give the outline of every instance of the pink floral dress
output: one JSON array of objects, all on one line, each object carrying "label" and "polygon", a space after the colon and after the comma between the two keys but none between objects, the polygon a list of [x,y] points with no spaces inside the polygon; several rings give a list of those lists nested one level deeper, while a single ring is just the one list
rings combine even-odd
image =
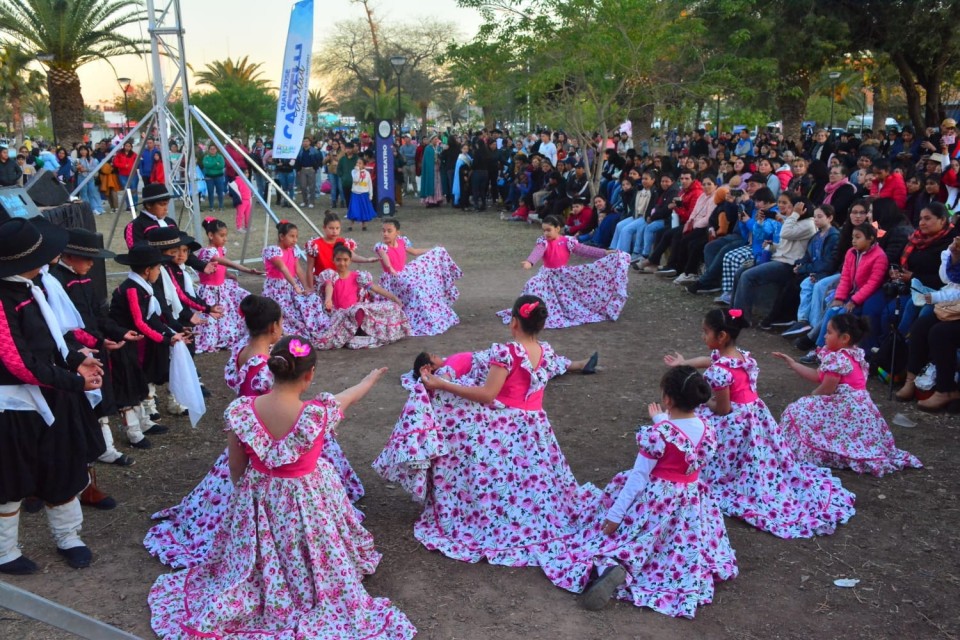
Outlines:
[{"label": "pink floral dress", "polygon": [[843,349],[834,352],[822,347],[817,353],[820,360],[819,375],[821,381],[828,375],[839,377],[839,385],[832,395],[813,395],[800,398],[785,409],[781,419],[787,441],[799,459],[838,468],[848,468],[856,472],[882,476],[907,467],[921,468],[922,464],[915,456],[896,447],[892,433],[866,388],[866,372],[868,368],[861,348]]},{"label": "pink floral dress", "polygon": [[[410,334],[410,324],[402,308],[391,300],[370,300],[369,289],[374,277],[368,272],[355,270],[342,279],[334,270],[324,270],[319,279],[323,284],[332,283],[334,289],[332,298],[334,309],[330,316],[330,324],[326,331],[317,338],[316,344],[319,349],[334,349],[346,346],[351,349],[374,348],[400,340]],[[364,335],[357,335],[361,329]]]},{"label": "pink floral dress", "polygon": [[[220,526],[234,490],[230,476],[228,452],[226,448],[199,484],[178,504],[153,514],[152,519],[161,521],[150,528],[144,540],[144,547],[164,564],[174,568],[193,567],[204,561],[209,555],[216,531]],[[225,379],[228,386],[241,397],[255,397],[269,392],[273,384],[273,375],[266,366],[267,358],[261,354],[253,355],[240,366],[238,357],[246,344],[235,347],[225,369]],[[332,430],[324,438],[322,455],[336,470],[351,502],[358,502],[364,495],[364,486],[349,463]],[[363,514],[358,510],[358,517],[362,522]]]},{"label": "pink floral dress", "polygon": [[460,296],[455,282],[462,277],[463,273],[443,247],[435,247],[409,263],[406,262],[406,249],[412,244],[406,236],[397,237],[397,244],[394,248],[379,242],[374,249],[378,256],[381,250],[385,250],[391,266],[397,273],[382,272],[379,284],[399,298],[411,327],[411,336],[429,336],[442,334],[460,321],[452,306]]},{"label": "pink floral dress", "polygon": [[[207,323],[197,326],[195,334],[196,353],[211,352],[231,348],[239,341],[245,339],[247,333],[244,321],[239,312],[240,303],[250,293],[239,286],[237,280],[226,277],[227,267],[218,264],[215,273],[207,274],[201,271],[198,275],[200,283],[197,288],[197,295],[208,306],[223,306],[223,315],[219,320],[206,316]],[[223,258],[225,254],[223,247],[217,248],[208,246],[197,252],[197,257],[204,262],[209,262],[215,257]]]},{"label": "pink floral dress", "polygon": [[[406,435],[422,430],[422,450],[406,450],[407,460],[426,462],[425,481],[416,487],[422,490],[424,510],[414,526],[414,536],[429,549],[458,560],[512,566],[539,566],[542,557],[563,548],[565,537],[576,533],[581,502],[595,498],[600,491],[591,485],[579,485],[569,467],[542,406],[543,391],[549,379],[566,371],[569,361],[557,355],[547,343],[540,343],[544,351],[539,361],[534,364],[520,344],[493,345],[490,367],[504,367],[509,373],[497,400],[485,406],[446,392],[437,392],[431,397],[419,384],[410,398],[417,410],[406,408],[394,431],[399,442],[417,443]],[[391,461],[400,467],[404,465],[399,456]]]},{"label": "pink floral dress", "polygon": [[225,410],[226,428],[237,435],[250,461],[223,516],[223,525],[217,528],[209,556],[198,566],[158,577],[149,594],[152,627],[160,638],[226,637],[239,638],[383,639],[391,640],[412,638],[417,632],[406,616],[385,598],[372,598],[361,584],[364,576],[373,574],[381,558],[368,531],[363,528],[347,498],[336,471],[321,455],[324,437],[342,417],[338,403],[329,393],[305,404],[296,423],[286,436],[274,439],[255,413],[254,398],[240,397]]},{"label": "pink floral dress", "polygon": [[759,367],[748,351],[739,351],[741,358],[727,358],[714,351],[711,355],[712,364],[703,375],[714,390],[729,389],[732,412],[723,416],[714,414],[705,404],[698,409],[698,415],[711,425],[717,439],[717,454],[703,470],[703,478],[713,498],[725,515],[739,518],[760,529],[782,538],[804,538],[834,533],[838,524],[846,523],[855,513],[855,495],[844,488],[828,469],[796,458],[781,429],[756,391]]},{"label": "pink floral dress", "polygon": [[[732,579],[738,575],[736,557],[728,539],[722,513],[698,478],[715,446],[712,431],[697,418],[670,421],[661,413],[654,425],[641,427],[637,435],[639,452],[635,469],[616,475],[599,498],[584,506],[584,527],[567,541],[566,547],[542,564],[547,577],[558,587],[577,593],[584,591],[594,570],[600,574],[617,563],[627,571],[626,581],[616,591],[616,598],[672,616],[694,617],[697,607],[712,602],[715,582]],[[604,535],[602,528],[606,519],[621,523],[612,536]]]},{"label": "pink floral dress", "polygon": [[280,305],[283,315],[283,330],[285,335],[297,335],[306,337],[313,342],[322,334],[329,324],[329,319],[323,308],[323,300],[315,293],[309,292],[305,295],[298,295],[284,277],[282,273],[271,260],[280,258],[293,278],[300,284],[296,274],[297,258],[293,247],[285,249],[275,245],[264,248],[262,253],[266,275],[262,294],[274,300]]},{"label": "pink floral dress", "polygon": [[[550,241],[541,236],[527,260],[535,265],[542,257],[543,266],[538,273],[529,279],[523,289],[523,294],[535,295],[543,299],[549,312],[545,327],[549,329],[564,328],[595,322],[614,321],[619,317],[627,298],[627,286],[630,256],[622,251],[607,254],[605,250],[580,244],[575,237],[566,236]],[[567,265],[572,254],[590,258],[598,258],[594,262],[571,266]],[[505,324],[509,323],[512,310],[506,309],[497,313]]]}]

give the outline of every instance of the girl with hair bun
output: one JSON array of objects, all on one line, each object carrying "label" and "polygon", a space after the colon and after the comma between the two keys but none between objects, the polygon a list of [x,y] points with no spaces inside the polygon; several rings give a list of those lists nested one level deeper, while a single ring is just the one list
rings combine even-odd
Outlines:
[{"label": "girl with hair bun", "polygon": [[828,469],[796,458],[780,427],[757,392],[758,365],[750,353],[737,348],[736,339],[748,322],[740,309],[714,309],[707,313],[703,322],[703,340],[712,351],[710,356],[686,359],[678,353],[665,356],[664,361],[669,366],[691,366],[705,370],[704,377],[712,389],[713,397],[697,412],[717,434],[717,453],[704,470],[703,478],[711,495],[725,515],[739,518],[760,529],[782,538],[805,538],[832,533],[854,515],[854,494],[846,490]]},{"label": "girl with hair bun", "polygon": [[387,370],[374,368],[360,383],[335,395],[323,392],[307,402],[300,399],[313,382],[317,353],[305,336],[287,336],[274,345],[267,364],[274,378],[274,387],[263,396],[237,398],[225,411],[230,475],[235,488],[215,532],[209,555],[191,569],[159,576],[149,595],[153,629],[161,637],[214,637],[228,630],[231,636],[330,638],[386,638],[405,640],[417,634],[413,625],[388,599],[369,596],[361,580],[374,573],[381,557],[351,504],[334,467],[322,455],[325,441],[332,436],[345,411],[367,394]]},{"label": "girl with hair bun", "polygon": [[915,456],[896,447],[892,433],[866,388],[868,369],[863,350],[857,345],[870,328],[869,319],[847,313],[834,316],[827,323],[824,347],[816,351],[821,365],[815,370],[798,363],[788,355],[777,353],[771,354],[786,362],[789,368],[806,380],[819,384],[810,395],[799,399],[786,408],[781,418],[786,439],[799,459],[836,468],[848,468],[858,473],[868,473],[879,477],[907,467],[921,468],[922,464]]},{"label": "girl with hair bun", "polygon": [[[163,521],[151,527],[143,543],[147,550],[165,564],[174,568],[193,567],[205,560],[210,553],[216,532],[235,488],[230,480],[228,450],[224,451],[195,489],[178,504],[153,514],[153,519]],[[225,368],[225,382],[240,397],[255,397],[268,393],[274,385],[275,375],[268,365],[273,347],[282,337],[282,312],[275,300],[255,295],[247,295],[240,306],[249,336],[248,340],[235,346]],[[351,502],[355,502],[364,496],[364,487],[331,432],[324,441],[322,455],[336,470]]]},{"label": "girl with hair bun", "polygon": [[352,261],[360,263],[378,263],[378,258],[366,258],[356,254],[357,243],[352,239],[341,237],[341,222],[339,216],[328,209],[324,216],[322,229],[325,234],[321,237],[316,237],[307,242],[305,246],[307,257],[306,281],[308,290],[315,290],[320,296],[324,296],[325,282],[319,278],[323,272],[329,270],[336,270],[334,263],[334,249],[339,246],[346,246],[352,253]]},{"label": "girl with hair bun", "polygon": [[[410,452],[410,458],[419,458],[429,480],[413,498],[424,503],[423,511],[414,526],[414,537],[428,548],[460,561],[477,562],[484,558],[491,564],[511,566],[538,566],[544,558],[562,552],[565,536],[575,533],[582,501],[596,500],[600,492],[590,484],[580,485],[567,464],[543,406],[543,393],[549,380],[568,371],[570,360],[556,354],[550,345],[537,339],[548,318],[547,304],[535,296],[524,295],[515,301],[510,327],[513,340],[505,344],[493,344],[489,351],[489,369],[484,380],[469,386],[451,381],[432,372],[431,364],[424,364],[419,373],[423,391],[435,391],[435,398],[420,405],[428,410],[408,416],[413,428],[439,432],[439,441],[432,450]],[[381,475],[385,468],[374,463]]]},{"label": "girl with hair bun", "polygon": [[588,610],[600,610],[613,597],[669,615],[693,618],[698,606],[712,602],[715,582],[732,579],[738,575],[737,561],[729,541],[721,511],[699,478],[717,446],[712,428],[696,415],[696,409],[711,398],[711,388],[693,366],[679,366],[669,369],[661,379],[661,402],[647,405],[652,424],[639,427],[636,438],[639,450],[633,470],[617,474],[606,488],[600,500],[589,503],[580,518],[583,528],[566,541],[565,548],[542,565],[545,573],[556,586],[575,593],[583,593],[582,603]]},{"label": "girl with hair bun", "polygon": [[197,326],[194,337],[197,353],[213,352],[233,347],[244,336],[244,321],[240,311],[240,303],[251,294],[240,286],[235,276],[227,272],[228,268],[252,275],[263,275],[263,272],[229,260],[225,257],[228,229],[224,222],[214,217],[206,217],[202,224],[208,240],[208,245],[195,253],[198,258],[209,264],[215,265],[216,270],[209,274],[203,271],[198,272],[199,282],[196,292],[197,296],[208,306],[220,306],[223,315],[219,319],[207,316],[207,323]]},{"label": "girl with hair bun", "polygon": [[264,260],[266,275],[263,291],[263,295],[277,301],[283,311],[284,333],[290,335],[306,335],[312,340],[328,326],[329,320],[323,311],[322,300],[313,291],[309,291],[303,284],[307,281],[305,271],[296,254],[299,236],[298,227],[285,219],[277,222],[278,243],[264,248],[262,255]]},{"label": "girl with hair bun", "polygon": [[[541,297],[552,311],[545,328],[551,329],[571,327],[593,322],[614,321],[619,317],[627,297],[627,277],[630,259],[629,254],[614,250],[606,250],[581,244],[572,236],[565,236],[563,222],[555,216],[547,216],[542,223],[543,234],[537,241],[535,248],[521,266],[528,270],[542,258],[544,267],[525,283],[523,294]],[[588,258],[598,258],[594,263],[567,266],[572,254]],[[497,313],[506,325],[511,322],[512,313],[509,309]]]}]

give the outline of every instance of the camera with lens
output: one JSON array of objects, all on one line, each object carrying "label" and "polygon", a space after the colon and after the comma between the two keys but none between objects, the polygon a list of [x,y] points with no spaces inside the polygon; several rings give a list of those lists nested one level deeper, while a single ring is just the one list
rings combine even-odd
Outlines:
[{"label": "camera with lens", "polygon": [[903,296],[910,295],[911,291],[910,283],[897,280],[887,282],[882,285],[882,289],[885,296],[889,298],[897,298]]}]

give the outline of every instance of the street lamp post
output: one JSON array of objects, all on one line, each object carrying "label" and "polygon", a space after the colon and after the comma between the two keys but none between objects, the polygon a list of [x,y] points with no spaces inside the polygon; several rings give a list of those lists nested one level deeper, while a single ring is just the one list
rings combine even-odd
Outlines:
[{"label": "street lamp post", "polygon": [[390,58],[390,62],[396,72],[397,80],[397,133],[398,137],[402,135],[401,102],[401,94],[400,77],[403,71],[407,61],[406,57],[401,55],[395,55]]},{"label": "street lamp post", "polygon": [[842,75],[838,72],[834,71],[829,73],[829,77],[831,81],[831,98],[830,121],[830,137],[833,138],[834,116],[835,97],[836,93],[835,90],[836,80]]},{"label": "street lamp post", "polygon": [[129,121],[128,98],[128,90],[132,79],[124,77],[118,77],[117,79],[123,93],[124,101],[124,125],[122,130],[125,137],[129,131]]},{"label": "street lamp post", "polygon": [[717,93],[716,100],[716,114],[717,118],[716,129],[716,138],[719,139],[720,135],[721,103],[721,95]]}]

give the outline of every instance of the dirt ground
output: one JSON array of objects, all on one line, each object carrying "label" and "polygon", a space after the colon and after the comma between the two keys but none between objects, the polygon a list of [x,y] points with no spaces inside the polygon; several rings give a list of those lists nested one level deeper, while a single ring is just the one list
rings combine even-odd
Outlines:
[{"label": "dirt ground", "polygon": [[[373,595],[390,597],[411,619],[424,639],[516,639],[672,638],[790,639],[960,638],[960,516],[957,495],[960,475],[948,451],[958,452],[959,418],[927,415],[886,400],[885,389],[871,381],[874,396],[889,422],[898,411],[919,423],[914,429],[892,427],[899,446],[917,455],[927,466],[878,479],[841,471],[837,475],[857,496],[857,516],[831,536],[807,540],[781,540],[728,518],[727,525],[741,570],[738,579],[718,585],[713,605],[702,607],[693,621],[675,619],[619,602],[596,614],[580,609],[576,597],[552,586],[537,568],[516,569],[460,563],[423,549],[411,535],[418,508],[402,491],[383,482],[370,467],[388,436],[405,400],[397,379],[421,349],[444,353],[482,348],[510,337],[493,313],[511,304],[529,274],[518,266],[533,245],[538,229],[498,221],[495,214],[424,210],[414,206],[401,209],[402,231],[418,246],[444,245],[464,271],[457,305],[462,323],[441,337],[409,339],[377,350],[324,352],[314,389],[338,392],[376,366],[389,366],[389,375],[338,429],[340,442],[367,488],[361,505],[384,560],[365,584]],[[101,482],[121,503],[114,511],[85,510],[83,537],[96,556],[89,570],[72,571],[57,557],[41,515],[25,515],[22,526],[23,550],[43,567],[39,575],[5,580],[145,638],[152,638],[146,595],[156,577],[167,570],[140,546],[153,512],[179,501],[200,480],[224,446],[219,417],[233,396],[221,380],[226,353],[198,357],[197,364],[214,394],[205,417],[194,431],[184,419],[167,419],[172,432],[155,438],[152,451],[131,451],[138,463],[129,469],[99,466]],[[691,296],[659,278],[631,273],[628,303],[619,322],[546,332],[544,336],[561,353],[580,359],[598,348],[604,372],[592,377],[567,376],[550,383],[544,403],[564,451],[578,479],[603,485],[617,472],[631,467],[636,453],[632,435],[649,402],[656,399],[664,352],[705,353],[699,330],[701,317],[711,306],[711,296]],[[760,392],[775,415],[811,388],[768,354],[790,346],[782,338],[755,329],[742,334],[739,345],[754,352],[761,366]],[[0,637],[35,640],[68,636],[63,633],[2,611]],[[350,232],[369,256],[378,231]],[[845,576],[861,580],[856,588],[837,588],[832,581]],[[255,255],[263,238],[261,225],[249,238]],[[257,280],[245,276],[243,283],[253,292],[261,290]],[[112,216],[103,216],[100,228],[108,233]],[[240,248],[231,245],[229,255],[237,258]]]}]

